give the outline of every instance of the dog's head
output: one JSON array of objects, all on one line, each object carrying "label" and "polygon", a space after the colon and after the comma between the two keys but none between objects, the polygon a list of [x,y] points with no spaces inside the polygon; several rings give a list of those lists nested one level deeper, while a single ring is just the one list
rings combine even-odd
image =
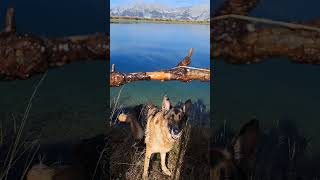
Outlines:
[{"label": "dog's head", "polygon": [[210,153],[210,162],[211,166],[210,171],[210,180],[242,180],[249,179],[249,177],[253,172],[255,165],[256,156],[257,142],[259,130],[259,124],[257,120],[253,119],[247,123],[240,129],[239,133],[235,136],[230,144],[226,147],[222,149],[211,148]]},{"label": "dog's head", "polygon": [[168,97],[166,96],[164,96],[162,104],[162,109],[164,116],[164,118],[167,122],[168,129],[170,134],[172,138],[176,140],[177,139],[181,136],[182,133],[181,133],[185,125],[187,120],[188,112],[190,109],[192,105],[192,103],[190,99],[185,102],[184,104],[173,107],[172,106]]}]

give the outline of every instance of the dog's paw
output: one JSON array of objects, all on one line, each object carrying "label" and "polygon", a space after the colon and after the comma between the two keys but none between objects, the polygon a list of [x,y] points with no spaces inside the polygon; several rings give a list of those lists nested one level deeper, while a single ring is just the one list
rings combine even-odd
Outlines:
[{"label": "dog's paw", "polygon": [[142,176],[143,180],[148,180],[148,174],[143,173],[143,178]]},{"label": "dog's paw", "polygon": [[167,169],[162,169],[165,175],[170,176],[171,176],[171,174],[170,170],[166,168]]}]

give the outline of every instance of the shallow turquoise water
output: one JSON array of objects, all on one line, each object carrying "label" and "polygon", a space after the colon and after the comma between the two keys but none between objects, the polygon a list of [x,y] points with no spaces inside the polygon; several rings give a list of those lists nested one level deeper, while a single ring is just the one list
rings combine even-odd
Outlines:
[{"label": "shallow turquoise water", "polygon": [[[99,60],[95,61],[88,61],[65,65],[64,67],[58,68],[54,68],[49,70],[45,79],[39,88],[36,98],[34,100],[33,106],[37,112],[68,111],[102,111],[104,107],[100,105],[107,101],[103,99],[106,89],[105,84],[105,76],[106,66],[103,60]],[[1,101],[0,108],[1,106],[0,112],[19,112],[23,111],[37,83],[44,74],[34,75],[32,78],[26,80],[6,81],[1,81],[0,84]]]},{"label": "shallow turquoise water", "polygon": [[[51,143],[69,141],[76,141],[82,138],[90,137],[105,132],[105,116],[107,108],[107,102],[106,97],[107,87],[105,83],[106,79],[105,77],[106,65],[105,61],[98,60],[96,61],[89,61],[71,64],[62,67],[49,70],[45,79],[39,88],[36,96],[33,101],[29,117],[27,121],[27,127],[26,132],[38,135],[43,143]],[[27,105],[29,99],[35,87],[42,75],[37,75],[29,79],[13,81],[4,81],[0,82],[0,92],[1,96],[0,107],[0,116],[1,120],[12,122],[12,113],[16,116],[19,121],[19,115],[23,114]]]},{"label": "shallow turquoise water", "polygon": [[[110,27],[111,42],[110,46],[111,58],[111,64],[115,64],[117,71],[122,72],[154,71],[174,67],[188,54],[189,48],[194,48],[192,59],[190,66],[197,67],[203,67],[208,68],[210,65],[209,57],[210,59],[209,25],[172,24],[140,23],[125,23],[121,24],[111,24]],[[110,88],[111,103],[117,97],[121,88],[122,90],[118,104],[125,105],[133,105],[150,102],[160,105],[163,95],[168,95],[173,103],[180,101],[184,101],[190,98],[194,101],[200,100],[210,109],[210,87],[209,83],[205,82],[194,81],[189,83],[185,83],[174,81],[167,82],[153,81],[127,83],[124,87]]]}]

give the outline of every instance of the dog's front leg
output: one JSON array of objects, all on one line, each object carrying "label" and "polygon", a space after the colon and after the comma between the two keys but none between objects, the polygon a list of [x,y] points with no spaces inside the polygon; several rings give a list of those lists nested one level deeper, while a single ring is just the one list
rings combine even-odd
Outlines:
[{"label": "dog's front leg", "polygon": [[166,153],[161,153],[163,152],[160,153],[161,157],[161,168],[164,173],[169,176],[171,176],[171,172],[170,171],[167,167],[165,161],[166,163]]},{"label": "dog's front leg", "polygon": [[148,179],[148,175],[149,163],[151,155],[151,152],[147,146],[146,149],[145,158],[144,165],[143,178],[144,180]]}]

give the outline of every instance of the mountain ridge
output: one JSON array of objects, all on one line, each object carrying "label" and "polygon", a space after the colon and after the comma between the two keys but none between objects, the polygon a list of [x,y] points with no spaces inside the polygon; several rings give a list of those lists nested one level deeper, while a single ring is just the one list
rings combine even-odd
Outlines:
[{"label": "mountain ridge", "polygon": [[114,7],[110,9],[110,16],[122,16],[131,17],[152,18],[171,19],[178,20],[183,20],[204,21],[208,21],[210,18],[210,14],[209,5],[203,4],[185,7],[170,7],[160,3],[152,3],[136,2],[138,3],[134,3],[126,5]]}]

